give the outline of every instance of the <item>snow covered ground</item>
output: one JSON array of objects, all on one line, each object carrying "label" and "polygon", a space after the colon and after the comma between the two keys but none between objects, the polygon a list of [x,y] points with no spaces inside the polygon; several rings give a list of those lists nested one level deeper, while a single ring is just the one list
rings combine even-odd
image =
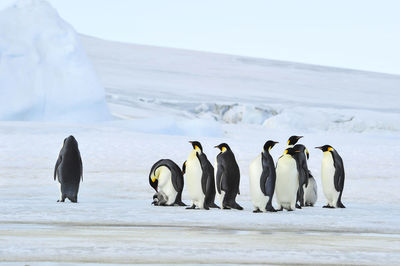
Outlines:
[{"label": "snow covered ground", "polygon": [[[400,134],[399,76],[241,57],[111,42],[81,35],[81,41],[105,89],[107,103],[115,120],[104,122],[0,121],[0,263],[14,265],[28,264],[32,265],[109,264],[143,263],[158,264],[170,263],[267,264],[308,264],[397,265],[400,260],[400,192],[399,160]],[[218,151],[211,147],[226,141],[235,153],[241,170],[241,194],[237,200],[246,210],[186,210],[180,207],[155,207],[150,205],[153,192],[148,183],[148,173],[153,163],[161,158],[169,158],[181,165],[191,150],[190,140],[200,140],[208,157],[212,163]],[[284,150],[287,138],[293,134],[304,135],[302,141],[310,150],[309,166],[319,184],[319,198],[316,207],[288,212],[253,214],[249,194],[248,165],[259,153],[265,141],[271,139],[281,142],[271,150],[275,161]],[[77,204],[56,202],[59,196],[58,184],[53,181],[53,168],[64,138],[72,133],[78,139],[83,160],[84,176]],[[321,152],[313,147],[329,143],[338,150],[344,160],[346,177],[343,201],[347,209],[323,209],[324,201],[320,179]],[[183,201],[189,204],[188,195],[184,190]]]}]

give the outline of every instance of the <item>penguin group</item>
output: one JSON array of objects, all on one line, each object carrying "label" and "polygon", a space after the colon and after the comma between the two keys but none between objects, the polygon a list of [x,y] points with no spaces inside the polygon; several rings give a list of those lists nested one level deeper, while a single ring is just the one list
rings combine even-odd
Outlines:
[{"label": "penguin group", "polygon": [[[160,159],[151,168],[149,176],[149,184],[155,191],[152,203],[157,206],[187,206],[187,209],[203,209],[208,210],[211,208],[244,210],[236,201],[236,196],[240,194],[240,170],[234,154],[229,145],[224,143],[215,146],[219,151],[213,166],[207,157],[200,142],[196,141],[189,141],[192,148],[187,159],[180,168],[175,162],[169,159]],[[314,206],[317,200],[317,184],[307,165],[309,157],[308,149],[303,145],[297,143],[303,136],[291,136],[288,140],[286,148],[275,164],[270,151],[279,142],[268,140],[264,145],[260,154],[250,163],[249,174],[249,182],[251,199],[253,206],[253,212],[274,212],[284,210],[291,211],[307,206]],[[60,197],[59,202],[64,202],[66,198],[75,203],[78,201],[79,182],[83,181],[83,166],[77,140],[72,136],[65,138],[54,168],[54,180],[58,180],[60,187]],[[322,188],[327,202],[324,208],[345,208],[342,202],[345,175],[343,161],[337,151],[330,145],[315,147],[323,152],[321,171]],[[185,182],[191,205],[188,206],[181,200]],[[273,208],[272,201],[275,195],[277,208]]]},{"label": "penguin group", "polygon": [[[157,162],[152,166],[149,176],[149,182],[156,192],[153,197],[152,204],[160,206],[186,206],[181,199],[185,175],[186,188],[191,202],[187,209],[206,209],[215,208],[244,210],[236,201],[236,197],[240,194],[240,170],[234,154],[228,144],[222,143],[216,146],[219,150],[213,167],[204,152],[201,143],[197,141],[190,141],[192,148],[187,159],[182,166],[182,171],[172,160],[164,159]],[[249,181],[251,199],[255,213],[262,212],[274,212],[284,210],[293,211],[297,208],[314,206],[318,198],[316,181],[308,168],[309,150],[303,145],[297,143],[303,136],[291,136],[288,140],[286,148],[275,164],[269,151],[279,142],[268,140],[264,145],[260,154],[250,163],[249,174]],[[341,200],[345,178],[343,162],[337,151],[329,145],[315,147],[323,152],[321,171],[321,177],[323,192],[328,202],[323,208],[345,208]],[[273,208],[272,201],[275,194],[277,208]],[[215,203],[216,199],[219,206]]]}]

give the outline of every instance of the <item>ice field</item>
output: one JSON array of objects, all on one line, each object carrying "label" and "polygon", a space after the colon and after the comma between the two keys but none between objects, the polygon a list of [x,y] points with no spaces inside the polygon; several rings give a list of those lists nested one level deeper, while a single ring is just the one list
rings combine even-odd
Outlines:
[{"label": "ice field", "polygon": [[[82,71],[101,84],[94,91],[96,96],[104,92],[112,120],[101,107],[102,119],[89,115],[84,108],[90,101],[78,106],[87,122],[72,121],[76,113],[59,122],[47,116],[28,120],[20,116],[0,122],[0,263],[6,265],[132,264],[239,264],[398,265],[400,260],[400,178],[399,174],[400,128],[400,76],[260,59],[112,42],[81,35],[69,41],[82,51]],[[153,190],[147,182],[151,166],[160,158],[170,158],[181,166],[191,150],[190,140],[199,140],[212,164],[218,151],[212,147],[226,141],[234,152],[241,171],[241,194],[236,198],[245,210],[187,210],[181,207],[156,207],[151,205]],[[318,201],[315,207],[290,212],[266,213],[253,213],[249,192],[249,164],[257,156],[268,139],[281,142],[270,151],[275,161],[283,153],[289,135],[304,135],[300,142],[308,147],[310,154],[309,167],[318,183]],[[54,166],[64,138],[72,133],[79,143],[84,171],[77,204],[56,202],[59,197],[59,186],[53,179]],[[343,159],[346,173],[343,202],[347,209],[322,209],[325,202],[320,179],[322,152],[312,147],[329,144],[338,150]],[[34,65],[40,67],[51,61],[31,61],[32,57],[13,58],[6,43],[0,40],[0,84],[13,84],[10,77],[5,78],[3,70],[11,64],[22,73]],[[82,84],[73,94],[47,98],[41,104],[61,102],[72,105],[81,92],[85,97],[90,94]],[[70,80],[50,78],[41,72],[43,80],[60,84],[59,89],[67,92]],[[1,94],[0,118],[14,104]],[[33,1],[38,14],[54,11],[40,1]],[[67,53],[60,67],[76,59]],[[189,198],[184,188],[183,201],[189,205]],[[10,23],[0,18],[1,26]],[[39,83],[35,89],[44,94]],[[11,91],[2,86],[0,93]],[[58,16],[54,15],[55,21],[61,25]]]}]

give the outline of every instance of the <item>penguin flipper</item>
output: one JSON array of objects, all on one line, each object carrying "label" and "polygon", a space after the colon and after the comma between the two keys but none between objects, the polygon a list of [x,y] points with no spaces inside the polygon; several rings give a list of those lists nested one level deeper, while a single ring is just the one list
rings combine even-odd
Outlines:
[{"label": "penguin flipper", "polygon": [[260,186],[261,190],[266,197],[267,195],[267,180],[270,173],[270,171],[269,167],[263,167],[263,169],[260,180]]},{"label": "penguin flipper", "polygon": [[222,165],[218,163],[218,166],[216,176],[216,184],[218,193],[221,194],[222,186],[222,179],[223,171],[224,173],[223,167]]},{"label": "penguin flipper", "polygon": [[341,192],[343,191],[344,183],[345,176],[343,163],[342,159],[336,151],[331,151],[332,156],[333,158],[335,170],[334,177],[334,184],[336,191],[340,191]]},{"label": "penguin flipper", "polygon": [[61,154],[60,154],[56,162],[54,172],[54,180],[56,180],[57,172],[57,170],[62,161],[62,157]]},{"label": "penguin flipper", "polygon": [[79,156],[80,168],[80,175],[82,182],[83,180],[83,167],[82,160],[79,152]]},{"label": "penguin flipper", "polygon": [[276,174],[273,160],[272,159],[268,160],[268,158],[262,152],[262,165],[263,169],[260,180],[261,189],[265,196],[269,196],[271,200],[274,194],[276,178]]}]

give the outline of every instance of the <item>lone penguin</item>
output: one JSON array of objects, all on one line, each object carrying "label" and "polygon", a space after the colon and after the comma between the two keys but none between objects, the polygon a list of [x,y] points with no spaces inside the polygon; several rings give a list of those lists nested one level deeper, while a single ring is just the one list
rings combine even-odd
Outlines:
[{"label": "lone penguin", "polygon": [[322,177],[322,185],[324,194],[327,200],[327,205],[323,206],[325,208],[346,208],[341,201],[342,193],[343,192],[345,176],[343,160],[338,153],[332,146],[328,145],[317,147],[315,148],[323,151],[323,155],[321,171]]},{"label": "lone penguin", "polygon": [[236,201],[236,196],[241,193],[239,189],[240,181],[240,171],[234,155],[228,144],[223,143],[214,147],[220,149],[220,153],[217,155],[215,168],[216,174],[216,182],[217,192],[223,209],[229,209],[233,208],[239,210],[244,210]]},{"label": "lone penguin", "polygon": [[67,197],[71,202],[77,203],[77,199],[80,182],[83,178],[83,172],[82,161],[80,153],[76,139],[72,135],[64,139],[63,147],[61,149],[57,160],[55,165],[54,174],[54,180],[57,178],[60,184],[61,198],[57,202],[64,202]]},{"label": "lone penguin", "polygon": [[216,193],[215,188],[214,168],[207,158],[203,151],[202,145],[197,141],[189,141],[192,145],[193,149],[189,155],[188,159],[183,165],[182,172],[186,172],[186,181],[188,193],[191,200],[191,206],[186,209],[194,209],[197,207],[201,209],[219,208],[214,202]]},{"label": "lone penguin", "polygon": [[267,212],[265,211],[273,212],[277,211],[272,207],[272,200],[275,188],[276,176],[275,165],[272,157],[269,152],[278,142],[268,140],[264,145],[261,153],[254,159],[250,165],[249,173],[250,179],[250,192],[252,201],[254,208],[253,212]]},{"label": "lone penguin", "polygon": [[176,163],[169,159],[161,159],[155,163],[152,167],[150,171],[149,178],[149,182],[151,186],[155,189],[156,193],[153,203],[154,205],[163,206],[172,206],[176,205],[183,206],[187,206],[181,200],[184,183],[183,176],[182,172],[180,168]]}]

